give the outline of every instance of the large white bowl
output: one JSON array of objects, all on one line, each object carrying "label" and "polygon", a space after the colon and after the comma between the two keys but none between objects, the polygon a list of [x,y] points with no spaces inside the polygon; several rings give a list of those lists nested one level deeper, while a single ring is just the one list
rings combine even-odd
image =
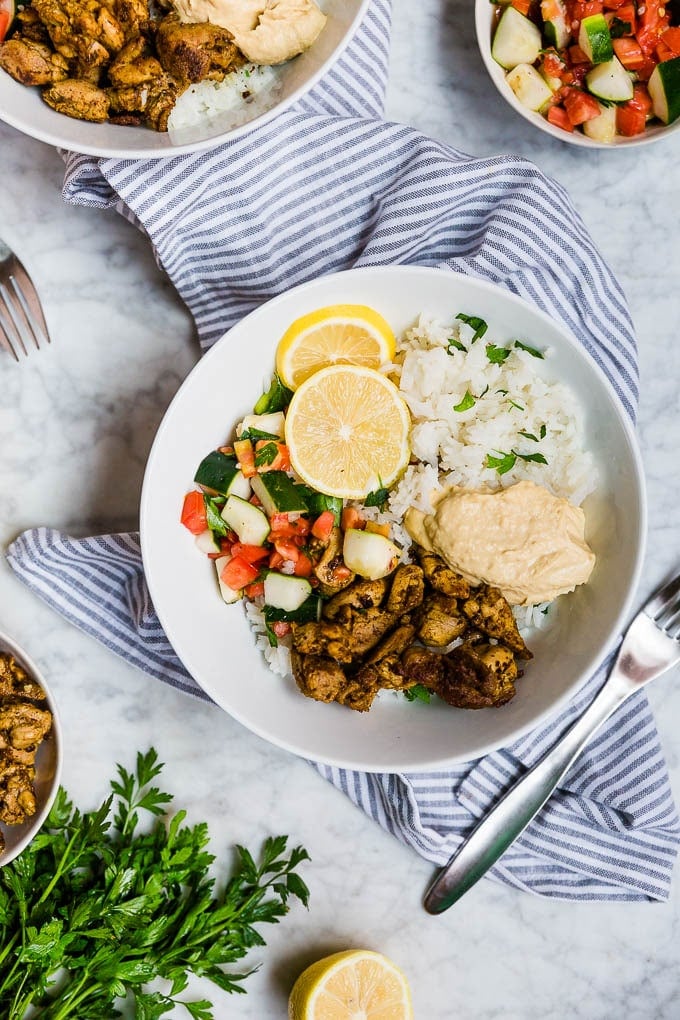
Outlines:
[{"label": "large white bowl", "polygon": [[505,80],[505,71],[491,56],[491,46],[497,7],[488,0],[475,0],[475,19],[477,40],[483,61],[492,80],[501,95],[512,108],[533,125],[562,142],[588,148],[614,149],[649,144],[662,138],[680,129],[680,119],[668,126],[658,123],[648,127],[643,134],[631,137],[617,136],[612,143],[600,142],[590,138],[578,130],[568,132],[552,124],[542,114],[530,110],[519,101]]},{"label": "large white bowl", "polygon": [[46,693],[46,704],[52,715],[52,727],[47,737],[42,741],[36,757],[34,787],[37,804],[37,812],[29,819],[21,825],[8,825],[0,823],[5,842],[5,848],[0,854],[0,866],[6,865],[21,853],[28,845],[39,831],[46,819],[58,790],[62,763],[62,731],[56,704],[44,677],[32,659],[8,636],[0,631],[0,652],[10,653],[32,678],[37,681]]},{"label": "large white bowl", "polygon": [[[196,366],[173,400],[159,428],[146,468],[141,501],[141,536],[144,565],[155,609],[180,659],[202,688],[225,710],[260,736],[305,758],[370,771],[413,772],[471,759],[511,742],[557,710],[575,692],[602,659],[624,625],[641,566],[646,520],[643,475],[635,435],[610,384],[589,356],[564,327],[500,287],[443,270],[406,266],[360,269],[331,275],[291,290],[261,306],[230,330]],[[384,315],[398,334],[423,311],[448,320],[459,311],[481,316],[489,323],[489,333],[499,343],[521,337],[530,344],[553,348],[550,358],[536,363],[547,377],[565,381],[582,401],[588,447],[595,453],[601,477],[598,489],[587,501],[588,538],[598,557],[591,582],[557,602],[551,627],[529,640],[535,655],[519,684],[516,698],[500,709],[458,711],[437,700],[428,705],[408,703],[401,695],[384,692],[366,715],[302,697],[291,676],[284,680],[270,673],[255,645],[240,605],[225,606],[217,594],[212,564],[197,552],[192,537],[179,522],[182,501],[202,457],[226,441],[238,420],[249,411],[272,374],[276,344],[288,325],[298,316],[321,306],[343,302],[369,304]]]},{"label": "large white bowl", "polygon": [[28,135],[52,145],[90,155],[126,158],[160,158],[210,148],[226,140],[235,138],[274,117],[299,99],[315,85],[338,59],[355,33],[371,0],[318,0],[319,5],[329,18],[325,26],[312,48],[275,70],[281,86],[272,95],[270,107],[262,104],[253,107],[252,116],[240,124],[243,114],[239,111],[239,122],[235,127],[234,114],[225,113],[198,126],[173,133],[155,131],[149,128],[89,123],[57,113],[41,100],[39,89],[22,86],[0,68],[0,119]]}]

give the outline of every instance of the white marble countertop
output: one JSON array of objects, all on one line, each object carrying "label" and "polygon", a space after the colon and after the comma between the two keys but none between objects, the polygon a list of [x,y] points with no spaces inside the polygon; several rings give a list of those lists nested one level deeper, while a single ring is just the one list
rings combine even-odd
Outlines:
[{"label": "white marble countertop", "polygon": [[[0,558],[1,625],[44,667],[61,706],[66,746],[63,782],[86,809],[100,802],[116,761],[131,765],[136,751],[155,744],[166,764],[163,780],[194,821],[209,820],[215,851],[226,854],[235,842],[256,846],[269,833],[287,833],[312,854],[305,875],[312,892],[309,913],[297,904],[279,927],[263,931],[269,946],[248,959],[263,966],[248,981],[248,996],[222,999],[216,1017],[284,1018],[288,992],[299,970],[325,953],[352,946],[372,947],[392,957],[409,975],[417,1020],[563,1020],[567,1017],[672,1020],[680,1015],[680,876],[676,878],[670,903],[658,905],[567,904],[544,901],[482,880],[454,909],[434,920],[420,906],[432,868],[358,811],[303,762],[259,740],[226,715],[147,678],[57,616],[23,586]],[[59,196],[64,167],[56,151],[0,123],[3,180],[0,192],[0,233],[21,255],[40,287],[53,339],[52,348],[17,365],[0,357],[0,544],[3,548],[25,528],[45,524],[82,534],[135,528],[145,459],[166,405],[198,357],[191,320],[170,285],[158,271],[143,236],[116,215],[67,206]],[[477,56],[470,0],[394,0],[394,29],[388,115],[475,155],[515,152],[531,159],[566,186],[587,227],[625,289],[639,336],[642,381],[639,429],[650,497],[648,552],[640,598],[680,559],[678,450],[680,446],[680,349],[675,336],[680,307],[675,221],[680,210],[680,135],[651,146],[620,152],[579,150],[539,133],[500,101]],[[650,691],[677,798],[680,794],[680,679],[676,671]]]}]

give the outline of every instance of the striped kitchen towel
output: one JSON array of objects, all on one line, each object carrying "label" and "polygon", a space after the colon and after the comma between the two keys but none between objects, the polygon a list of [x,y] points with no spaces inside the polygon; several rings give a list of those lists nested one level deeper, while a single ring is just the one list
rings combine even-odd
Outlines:
[{"label": "striped kitchen towel", "polygon": [[[402,125],[381,121],[389,41],[389,0],[375,0],[360,31],[333,71],[297,106],[243,138],[198,155],[144,163],[67,155],[65,197],[75,203],[117,209],[146,231],[158,259],[194,315],[203,349],[259,303],[291,286],[326,273],[358,266],[406,263],[448,267],[504,286],[561,319],[599,363],[614,385],[632,421],[637,405],[637,358],[635,340],[624,297],[563,189],[526,161],[510,156],[474,159]],[[622,706],[577,762],[551,801],[491,872],[489,877],[527,891],[567,899],[665,900],[680,839],[680,828],[657,731],[643,693]],[[196,696],[206,697],[177,658],[155,615],[145,583],[137,534],[75,538],[41,527],[23,534],[8,548],[8,561],[21,579],[64,616],[148,674]],[[533,763],[583,709],[606,677],[606,663],[559,716],[510,747],[466,764],[428,774],[371,775],[315,764],[319,772],[390,832],[435,864],[443,864],[478,819],[518,775]]]}]

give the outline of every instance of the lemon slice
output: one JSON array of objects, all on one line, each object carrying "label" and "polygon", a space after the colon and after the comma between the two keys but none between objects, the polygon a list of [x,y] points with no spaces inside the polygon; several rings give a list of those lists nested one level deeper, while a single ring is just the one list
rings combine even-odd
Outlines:
[{"label": "lemon slice", "polygon": [[289,1000],[288,1020],[412,1020],[413,1012],[408,984],[405,976],[400,969],[382,954],[366,950],[347,950],[321,959],[303,971],[293,987]]},{"label": "lemon slice", "polygon": [[363,305],[339,304],[318,309],[295,320],[282,337],[277,348],[276,365],[278,375],[289,388],[294,389],[319,369],[335,364],[352,364],[375,369],[393,359],[395,351],[395,337],[389,325],[381,315],[371,308]]},{"label": "lemon slice", "polygon": [[405,469],[410,455],[409,443],[410,421],[409,411],[396,386],[385,376],[375,370],[349,365],[338,365],[319,370],[295,391],[288,409],[285,425],[285,436],[293,469],[312,488],[324,494],[344,498],[360,499],[380,487],[389,487]]}]

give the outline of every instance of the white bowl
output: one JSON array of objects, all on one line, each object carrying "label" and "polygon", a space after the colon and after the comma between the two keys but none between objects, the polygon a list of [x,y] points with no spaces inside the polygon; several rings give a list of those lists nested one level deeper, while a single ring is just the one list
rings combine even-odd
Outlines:
[{"label": "white bowl", "polygon": [[600,142],[590,138],[578,130],[568,132],[552,124],[541,114],[530,110],[519,101],[505,80],[505,71],[491,56],[491,46],[497,8],[488,0],[475,0],[475,20],[477,40],[483,61],[492,80],[501,95],[512,108],[529,122],[543,131],[563,142],[582,147],[607,149],[620,148],[649,144],[669,135],[680,128],[680,119],[668,126],[658,123],[648,127],[643,134],[631,137],[617,136],[612,143]]},{"label": "white bowl", "polygon": [[128,158],[158,158],[207,149],[227,140],[234,139],[273,118],[306,94],[326,73],[342,54],[358,27],[371,0],[318,0],[319,5],[329,18],[326,25],[312,47],[304,53],[276,69],[280,86],[272,97],[270,107],[253,106],[252,118],[235,126],[233,114],[225,113],[200,125],[170,134],[143,127],[131,127],[107,123],[97,124],[71,118],[52,110],[41,98],[39,89],[20,85],[0,68],[0,119],[26,134],[54,146],[96,156]]},{"label": "white bowl", "polygon": [[36,773],[34,783],[37,805],[37,812],[24,823],[19,825],[7,825],[0,822],[0,828],[5,840],[5,848],[0,854],[0,866],[6,865],[22,852],[38,832],[46,819],[58,790],[62,763],[62,731],[56,704],[43,675],[36,665],[22,649],[4,633],[0,632],[0,652],[8,652],[45,691],[47,707],[52,714],[52,728],[39,747],[35,764]]},{"label": "white bowl", "polygon": [[[424,770],[471,759],[510,743],[545,719],[568,700],[601,661],[623,627],[641,568],[646,519],[643,474],[635,435],[615,392],[591,358],[564,327],[500,287],[443,270],[405,266],[353,270],[324,277],[293,289],[267,302],[236,325],[203,357],[175,396],[158,430],[146,468],[141,501],[141,536],[144,565],[154,605],[167,635],[190,674],[220,706],[258,735],[305,758],[370,771],[402,772]],[[238,420],[249,411],[273,372],[275,346],[288,325],[298,316],[321,306],[344,302],[369,304],[384,315],[397,333],[403,331],[423,311],[447,320],[460,310],[483,317],[498,344],[521,336],[527,343],[553,349],[550,358],[536,363],[545,375],[566,382],[583,404],[587,444],[596,456],[602,482],[587,502],[588,538],[599,559],[590,582],[556,604],[551,626],[529,640],[535,657],[527,666],[515,699],[497,710],[458,711],[435,699],[430,705],[408,703],[402,696],[385,692],[366,715],[304,698],[292,679],[272,675],[255,646],[241,605],[226,606],[217,595],[212,564],[200,554],[179,520],[182,503],[201,458],[226,441]]]}]

